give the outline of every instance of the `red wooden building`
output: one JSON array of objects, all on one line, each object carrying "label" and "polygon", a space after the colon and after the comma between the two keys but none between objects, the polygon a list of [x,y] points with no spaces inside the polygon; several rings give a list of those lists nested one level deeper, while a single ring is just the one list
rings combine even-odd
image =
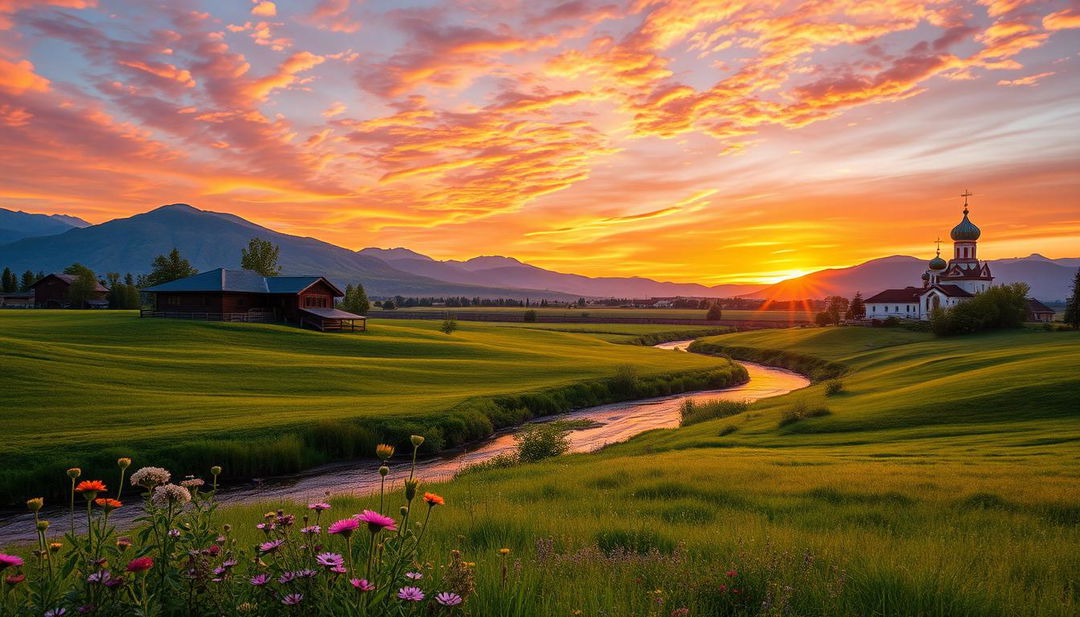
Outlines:
[{"label": "red wooden building", "polygon": [[355,329],[358,320],[362,329],[367,318],[334,309],[335,299],[345,294],[322,276],[288,276],[266,277],[250,271],[220,268],[141,290],[154,295],[154,309],[142,312],[143,316],[197,319],[220,321],[283,322],[312,326],[321,330],[350,328]]},{"label": "red wooden building", "polygon": [[34,295],[34,307],[39,308],[105,308],[109,305],[106,297],[109,290],[98,282],[90,300],[86,300],[83,306],[71,306],[70,287],[76,281],[77,276],[60,273],[53,273],[45,276],[31,285]]}]

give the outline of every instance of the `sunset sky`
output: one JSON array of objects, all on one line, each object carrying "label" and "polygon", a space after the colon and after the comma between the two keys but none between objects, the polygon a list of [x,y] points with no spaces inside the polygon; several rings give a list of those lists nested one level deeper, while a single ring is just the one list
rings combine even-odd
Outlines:
[{"label": "sunset sky", "polygon": [[0,206],[34,212],[74,214],[96,223],[176,202],[238,215],[287,233],[310,235],[351,248],[405,246],[442,259],[504,253],[544,267],[591,275],[639,275],[675,281],[763,282],[896,253],[932,257],[935,240],[960,220],[961,191],[972,190],[972,218],[983,230],[981,257],[1080,257],[1080,1],[989,0],[968,3],[885,0],[870,2],[570,1],[178,0],[0,0]]}]

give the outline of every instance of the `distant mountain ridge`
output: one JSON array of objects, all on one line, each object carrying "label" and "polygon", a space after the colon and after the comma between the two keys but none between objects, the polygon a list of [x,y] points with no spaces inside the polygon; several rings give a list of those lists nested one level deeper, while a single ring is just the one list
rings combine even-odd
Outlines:
[{"label": "distant mountain ridge", "polygon": [[9,243],[23,238],[58,234],[73,228],[89,227],[90,223],[77,217],[63,214],[36,214],[0,208],[0,244]]},{"label": "distant mountain ridge", "polygon": [[603,297],[632,298],[686,296],[724,298],[762,290],[763,285],[724,285],[710,286],[694,283],[663,282],[641,277],[594,277],[556,272],[525,263],[511,257],[497,256],[478,256],[465,261],[452,260],[440,261],[408,249],[399,247],[394,249],[364,248],[357,253],[380,258],[395,268],[415,274],[458,283],[494,286],[507,286],[558,291],[585,297]]},{"label": "distant mountain ridge", "polygon": [[[866,297],[885,289],[921,285],[921,275],[925,272],[928,260],[909,256],[896,255],[872,260],[847,268],[827,269],[779,282],[756,293],[745,294],[741,297],[770,299],[779,301],[807,299],[838,295],[851,298],[857,291]],[[987,260],[996,284],[1024,282],[1031,286],[1030,295],[1045,302],[1053,302],[1066,299],[1071,293],[1071,283],[1080,264],[1080,258],[1049,259],[1037,253],[1027,257]]]}]

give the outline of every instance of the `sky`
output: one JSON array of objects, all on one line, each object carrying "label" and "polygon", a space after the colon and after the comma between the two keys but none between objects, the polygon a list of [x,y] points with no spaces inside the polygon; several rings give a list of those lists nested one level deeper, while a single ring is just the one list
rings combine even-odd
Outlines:
[{"label": "sky", "polygon": [[934,242],[961,219],[962,191],[971,190],[971,219],[983,229],[980,257],[1080,257],[1080,2],[1063,0],[729,2],[636,0],[395,0],[0,0],[0,208],[76,215],[96,224],[174,202],[234,214],[283,232],[319,238],[349,248],[405,246],[440,259],[502,254],[560,271],[594,275],[638,275],[673,281],[762,283],[893,254],[933,257]]}]

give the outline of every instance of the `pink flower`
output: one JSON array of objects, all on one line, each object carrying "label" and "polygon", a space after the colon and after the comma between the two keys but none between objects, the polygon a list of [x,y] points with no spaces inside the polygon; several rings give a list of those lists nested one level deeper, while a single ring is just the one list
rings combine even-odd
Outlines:
[{"label": "pink flower", "polygon": [[408,572],[404,575],[408,578],[412,580],[419,580],[419,579],[423,578],[423,574],[419,572]]},{"label": "pink flower", "polygon": [[461,596],[455,593],[447,592],[443,592],[436,595],[435,599],[438,604],[445,606],[455,606],[461,604],[463,600]]},{"label": "pink flower", "polygon": [[327,552],[316,555],[316,561],[318,565],[328,568],[332,568],[340,566],[344,563],[343,555]]},{"label": "pink flower", "polygon": [[726,576],[731,577],[736,577],[738,573],[734,570],[730,570],[726,572]]},{"label": "pink flower", "polygon": [[390,531],[398,531],[395,522],[392,518],[371,510],[364,510],[361,515],[356,515],[355,519],[361,522],[367,523],[370,532],[374,534],[384,529]]},{"label": "pink flower", "polygon": [[270,579],[269,574],[263,573],[255,576],[250,579],[250,583],[254,586],[264,586]]},{"label": "pink flower", "polygon": [[153,560],[149,557],[142,557],[131,560],[126,567],[126,571],[135,573],[149,570],[154,564]]},{"label": "pink flower", "polygon": [[300,533],[305,534],[319,534],[321,531],[321,527],[318,525],[312,525],[310,526],[304,527],[300,529]]},{"label": "pink flower", "polygon": [[330,504],[322,502],[317,503],[312,503],[308,505],[308,509],[318,512],[322,512],[331,508]]},{"label": "pink flower", "polygon": [[284,544],[284,541],[280,539],[261,543],[259,547],[260,552],[269,553],[274,551]]},{"label": "pink flower", "polygon": [[294,606],[298,605],[302,602],[303,598],[303,594],[297,594],[289,594],[285,596],[282,600],[282,604],[289,606]]},{"label": "pink flower", "polygon": [[365,579],[351,579],[350,583],[355,588],[363,592],[371,591],[375,589],[375,586]]},{"label": "pink flower", "polygon": [[328,529],[328,534],[340,534],[348,537],[351,533],[359,528],[359,523],[356,519],[350,518],[348,519],[342,519],[331,524]]},{"label": "pink flower", "polygon": [[17,556],[0,553],[0,571],[8,567],[21,567],[24,563],[23,559]]},{"label": "pink flower", "polygon": [[408,586],[409,587],[403,587],[398,591],[397,596],[401,600],[418,602],[423,600],[425,596],[420,588]]}]

